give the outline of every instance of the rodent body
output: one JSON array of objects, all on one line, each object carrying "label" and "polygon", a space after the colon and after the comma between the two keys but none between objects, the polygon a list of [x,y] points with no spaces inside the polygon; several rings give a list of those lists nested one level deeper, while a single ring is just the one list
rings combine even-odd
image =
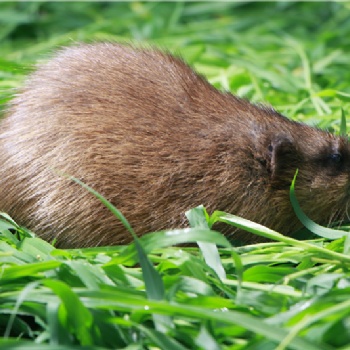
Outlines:
[{"label": "rodent body", "polygon": [[[257,106],[227,93],[219,92],[181,60],[153,49],[139,49],[126,45],[101,43],[77,45],[62,50],[47,63],[39,66],[10,105],[7,115],[1,123],[0,136],[0,209],[47,240],[57,239],[58,247],[77,247],[126,243],[132,239],[118,220],[94,197],[76,184],[58,175],[55,169],[78,178],[105,196],[124,214],[139,235],[158,230],[186,226],[184,211],[201,204],[209,210],[221,210],[239,215],[268,226],[284,234],[289,234],[301,226],[292,209],[289,199],[289,187],[296,169],[299,169],[296,191],[300,203],[306,214],[321,224],[346,218],[349,198],[350,150],[347,140],[309,126],[291,121],[270,108]],[[246,232],[238,232],[238,239],[253,243],[256,239]],[[228,226],[223,230],[227,233],[235,231]]]}]

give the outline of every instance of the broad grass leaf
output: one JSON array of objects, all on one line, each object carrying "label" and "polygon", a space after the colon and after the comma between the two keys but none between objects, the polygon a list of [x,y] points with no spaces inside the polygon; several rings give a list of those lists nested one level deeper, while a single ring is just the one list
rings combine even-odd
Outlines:
[{"label": "broad grass leaf", "polygon": [[17,231],[16,234],[21,239],[28,237],[32,237],[33,239],[36,235],[34,233],[27,229],[18,225],[7,213],[1,212],[0,213],[0,218],[1,218],[0,222],[3,228],[12,229]]},{"label": "broad grass leaf", "polygon": [[[251,288],[249,288],[250,285],[245,286],[244,282],[240,293],[237,296],[236,301],[237,305],[244,306],[247,308],[253,308],[256,312],[264,314],[267,317],[275,314],[280,312],[282,306],[287,306],[290,299],[290,295],[286,291],[285,295],[281,290],[275,292],[274,285],[267,285],[265,290],[259,290],[259,285],[251,285]],[[268,290],[268,293],[265,291]]]},{"label": "broad grass leaf", "polygon": [[200,332],[196,338],[195,343],[199,348],[204,349],[216,350],[220,350],[221,348],[220,346],[209,332],[207,328],[206,327],[202,325]]},{"label": "broad grass leaf", "polygon": [[289,274],[295,273],[295,269],[291,267],[289,269],[288,267],[268,266],[260,265],[262,266],[254,266],[245,270],[243,276],[244,281],[248,281],[260,283],[281,283],[283,279]]},{"label": "broad grass leaf", "polygon": [[349,255],[350,253],[350,235],[346,235],[348,236],[345,236],[344,243],[343,253],[347,255]]},{"label": "broad grass leaf", "polygon": [[[218,232],[209,229],[195,228],[188,228],[184,229],[179,229],[164,231],[160,231],[143,235],[139,240],[147,254],[154,250],[178,244],[194,243],[200,240],[204,242],[211,242],[226,247],[230,247],[231,245],[225,237]],[[135,248],[135,242],[134,242],[123,249],[119,256],[114,259],[115,262],[133,265],[137,256],[137,252]]]},{"label": "broad grass leaf", "polygon": [[[202,243],[206,241],[200,238],[197,243],[201,249],[205,259],[208,266],[212,267],[221,279],[227,278],[221,263],[219,254],[216,247],[212,245],[204,244]],[[216,215],[215,213],[210,217],[203,206],[199,206],[192,209],[186,213],[191,225],[196,227],[211,228],[213,224],[217,221]],[[235,264],[237,276],[239,283],[242,281],[243,265],[240,257],[235,251],[230,243],[225,239],[228,244],[222,244],[222,246],[231,248],[230,252]],[[212,242],[217,244],[219,242]],[[204,239],[207,239],[206,235]]]},{"label": "broad grass leaf", "polygon": [[19,225],[6,213],[2,212],[0,212],[0,217],[10,224],[12,224],[7,228],[10,228],[19,229]]},{"label": "broad grass leaf", "polygon": [[60,320],[65,328],[77,337],[82,345],[89,345],[93,343],[93,335],[94,331],[93,318],[90,311],[86,308],[79,298],[68,285],[60,281],[54,280],[43,280],[41,283],[51,289],[60,299],[62,303],[59,308],[60,316]]},{"label": "broad grass leaf", "polygon": [[163,333],[156,330],[153,330],[142,326],[142,325],[135,326],[140,329],[143,333],[159,347],[159,349],[174,350],[190,350],[181,344],[171,336]]},{"label": "broad grass leaf", "polygon": [[342,274],[332,273],[325,273],[313,277],[307,281],[306,285],[305,292],[311,295],[318,296],[328,293],[333,289],[334,289],[338,282],[343,276]]},{"label": "broad grass leaf", "polygon": [[342,91],[331,89],[326,89],[322,90],[317,93],[317,96],[322,97],[336,97],[345,102],[349,102],[350,100],[350,94]]},{"label": "broad grass leaf", "polygon": [[[219,253],[216,245],[211,243],[206,243],[202,241],[198,241],[197,243],[201,250],[204,258],[207,264],[216,272],[220,279],[226,279],[226,274],[221,262]],[[205,229],[210,229],[209,224],[208,226],[209,217],[203,206],[199,206],[186,212],[186,216],[189,221],[191,227],[195,228],[197,227]]]},{"label": "broad grass leaf", "polygon": [[129,320],[131,319],[127,317],[122,313],[112,313],[108,311],[106,313],[102,310],[92,309],[92,313],[94,317],[94,325],[98,328],[99,334],[99,341],[94,343],[96,345],[100,345],[106,348],[111,349],[128,349],[130,346],[130,349],[138,343],[134,344],[135,338],[134,338],[135,332],[130,332],[131,327],[134,331],[134,324]]},{"label": "broad grass leaf", "polygon": [[[143,278],[145,282],[147,297],[151,300],[163,300],[165,297],[165,292],[163,282],[161,277],[148,258],[142,247],[136,238],[135,245],[138,253],[140,265],[141,265]],[[173,323],[170,317],[162,315],[154,314],[153,313],[153,317],[155,324],[157,330],[164,333],[170,328],[174,327]]]},{"label": "broad grass leaf", "polygon": [[34,257],[38,260],[42,260],[51,259],[50,255],[52,251],[56,250],[55,249],[52,245],[42,239],[38,238],[25,237],[20,243],[19,241],[19,250],[23,251],[25,253],[29,254]]},{"label": "broad grass leaf", "polygon": [[[324,324],[328,328],[329,326],[334,325],[345,318],[349,317],[350,311],[350,304],[349,299],[338,303],[334,303],[335,299],[323,300],[319,300],[319,298],[314,298],[311,303],[305,303],[304,308],[301,308],[297,314],[289,320],[288,324],[295,324],[291,328],[291,330],[287,338],[281,343],[286,346],[296,335],[302,332],[314,343],[320,341],[320,334],[325,331]],[[306,309],[305,306],[309,306]],[[316,332],[312,331],[316,330]]]},{"label": "broad grass leaf", "polygon": [[[147,297],[151,300],[163,300],[165,297],[165,292],[163,283],[162,279],[160,275],[148,258],[137,238],[135,238],[135,243],[136,249],[138,253],[140,265],[141,265],[143,278],[145,282]],[[157,330],[164,333],[171,328],[175,328],[173,322],[169,316],[161,315],[157,314],[153,314],[153,319]]]},{"label": "broad grass leaf", "polygon": [[2,279],[10,279],[12,280],[17,278],[31,276],[29,277],[34,278],[37,276],[45,276],[44,272],[50,271],[53,269],[58,268],[62,263],[58,261],[53,260],[47,261],[32,263],[28,263],[24,265],[13,266],[8,268],[4,270],[1,276]]},{"label": "broad grass leaf", "polygon": [[209,283],[209,276],[214,275],[216,279],[218,277],[212,269],[212,268],[207,265],[203,260],[201,257],[192,257],[187,259],[182,263],[181,268],[181,273],[184,275],[191,276],[205,283]]},{"label": "broad grass leaf", "polygon": [[[350,263],[350,257],[346,255],[331,251],[311,242],[301,241],[292,238],[281,234],[277,232],[259,224],[243,218],[230,214],[223,212],[217,211],[212,214],[213,220],[227,223],[239,228],[266,238],[286,243],[296,247],[302,248],[312,252],[318,253],[320,257],[323,256],[328,258]],[[348,232],[344,232],[346,236]],[[338,231],[342,233],[344,231]]]},{"label": "broad grass leaf", "polygon": [[104,272],[100,267],[94,266],[85,262],[74,260],[65,263],[70,267],[72,271],[82,282],[87,288],[97,290],[103,285],[113,284],[113,282],[106,276]]},{"label": "broad grass leaf", "polygon": [[215,294],[212,287],[207,283],[206,283],[201,280],[188,276],[181,276],[177,277],[169,277],[165,279],[165,284],[169,289],[167,295],[171,300],[175,298],[176,293],[179,291],[193,295],[214,296]]},{"label": "broad grass leaf", "polygon": [[17,249],[12,245],[2,240],[0,242],[0,262],[2,262],[8,264],[17,264],[21,265],[26,263],[30,263],[37,260],[33,258],[34,257],[30,255],[22,252]]},{"label": "broad grass leaf", "polygon": [[328,324],[324,325],[323,329],[317,331],[319,332],[314,332],[318,337],[317,341],[323,341],[329,344],[337,349],[344,349],[342,350],[350,349],[350,346],[343,347],[343,344],[350,344],[350,333],[349,329],[348,324],[349,317],[348,316],[334,322],[329,322]]},{"label": "broad grass leaf", "polygon": [[[16,235],[11,232],[11,231],[4,227],[5,226],[4,224],[2,228],[0,228],[0,234],[2,237],[6,237],[7,241],[8,242],[15,246],[19,243],[19,239],[16,236]],[[1,226],[1,222],[0,220],[0,224]]]},{"label": "broad grass leaf", "polygon": [[[235,215],[219,211],[215,211],[211,217],[211,222],[217,222],[217,221],[226,223],[260,236],[274,240],[278,240],[278,241],[282,240],[285,236],[262,225],[243,218]],[[234,234],[233,237],[234,239]]]},{"label": "broad grass leaf", "polygon": [[72,340],[73,340],[67,327],[63,327],[62,323],[61,323],[59,318],[60,300],[53,302],[49,302],[46,306],[46,310],[47,322],[49,334],[50,345],[54,346],[57,345],[72,345]]},{"label": "broad grass leaf", "polygon": [[[12,229],[16,230],[18,227],[18,226],[9,216],[4,213],[0,213],[0,231]],[[9,219],[11,220],[8,220]]]},{"label": "broad grass leaf", "polygon": [[[116,263],[112,260],[105,264],[101,267],[104,271],[108,277],[108,279],[112,280],[115,285],[129,287],[137,289],[141,288],[145,284],[142,280],[142,272],[136,271],[133,269],[131,270],[118,263]],[[106,284],[100,287],[106,288]]]},{"label": "broad grass leaf", "polygon": [[191,306],[200,307],[204,305],[207,309],[220,310],[229,310],[234,308],[234,306],[231,300],[216,296],[207,296],[199,295],[195,297],[194,296],[190,296],[186,298],[179,298],[179,299],[182,303],[182,305],[186,305]]}]

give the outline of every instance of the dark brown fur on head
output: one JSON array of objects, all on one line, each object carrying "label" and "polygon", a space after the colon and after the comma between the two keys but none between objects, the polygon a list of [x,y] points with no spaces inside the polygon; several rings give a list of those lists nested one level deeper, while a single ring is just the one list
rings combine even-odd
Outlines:
[{"label": "dark brown fur on head", "polygon": [[[301,226],[291,207],[289,199],[289,187],[297,167],[299,171],[296,193],[302,208],[311,218],[321,224],[327,224],[332,220],[340,220],[347,216],[349,196],[350,149],[347,140],[309,126],[291,121],[269,108],[256,106],[231,94],[219,92],[181,60],[153,49],[139,49],[126,45],[102,43],[76,46],[64,49],[30,76],[23,88],[14,99],[0,128],[0,210],[8,212],[16,220],[48,240],[56,238],[60,247],[76,247],[124,243],[130,241],[130,236],[119,222],[97,199],[74,183],[70,183],[51,169],[56,169],[78,178],[98,191],[122,211],[138,234],[187,225],[183,212],[202,203],[209,210],[221,210],[233,213],[266,225],[287,235]],[[236,232],[242,241],[252,242],[258,239],[245,232]],[[224,231],[228,234],[234,229],[227,226]]]}]

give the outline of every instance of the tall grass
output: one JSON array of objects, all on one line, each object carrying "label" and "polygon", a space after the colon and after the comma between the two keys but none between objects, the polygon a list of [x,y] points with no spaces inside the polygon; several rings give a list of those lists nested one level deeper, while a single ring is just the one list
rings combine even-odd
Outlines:
[{"label": "tall grass", "polygon": [[[350,304],[349,245],[347,234],[331,233],[329,237],[306,241],[298,241],[227,213],[216,212],[210,215],[201,206],[187,213],[191,228],[147,234],[128,246],[65,250],[58,249],[18,225],[3,213],[0,225],[0,349],[279,349],[350,349]],[[346,123],[341,115],[349,115],[350,7],[348,3],[288,3],[192,2],[161,3],[155,2],[105,3],[6,2],[0,4],[0,110],[4,110],[7,102],[37,61],[44,60],[58,47],[80,41],[135,41],[144,45],[155,45],[181,55],[216,86],[257,102],[269,103],[289,117],[342,133]],[[272,239],[271,243],[234,247],[219,233],[210,229],[217,219]],[[200,247],[181,247],[176,244],[198,241]]]}]

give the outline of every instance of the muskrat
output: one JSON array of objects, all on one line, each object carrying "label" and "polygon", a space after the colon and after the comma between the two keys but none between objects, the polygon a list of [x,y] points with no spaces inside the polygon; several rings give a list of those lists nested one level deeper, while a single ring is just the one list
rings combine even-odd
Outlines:
[{"label": "muskrat", "polygon": [[[58,247],[76,247],[119,244],[129,242],[131,237],[124,227],[95,197],[75,183],[59,175],[57,171],[76,177],[102,194],[124,214],[139,235],[158,230],[182,227],[186,226],[185,211],[202,203],[209,211],[222,210],[258,222],[287,235],[302,226],[292,210],[289,198],[289,186],[298,167],[299,171],[296,188],[296,193],[301,206],[309,217],[321,224],[346,218],[349,200],[350,148],[347,139],[288,119],[269,107],[256,105],[226,92],[220,92],[180,59],[152,48],[137,48],[131,45],[107,43],[77,45],[61,49],[48,63],[39,65],[9,106],[7,114],[1,123],[0,142],[0,210],[7,212],[20,224],[26,226],[48,241],[57,238]],[[239,231],[236,237],[246,242],[254,242],[260,239],[246,232]],[[227,235],[235,229],[227,225],[224,230]]]}]

